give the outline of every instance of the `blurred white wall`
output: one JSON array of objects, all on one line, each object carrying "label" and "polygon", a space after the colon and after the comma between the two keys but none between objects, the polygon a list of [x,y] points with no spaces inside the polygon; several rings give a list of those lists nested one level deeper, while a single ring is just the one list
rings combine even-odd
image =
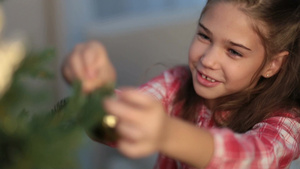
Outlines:
[{"label": "blurred white wall", "polygon": [[145,82],[154,76],[175,65],[182,64],[187,64],[189,46],[196,30],[197,22],[201,9],[202,8],[190,8],[168,11],[163,11],[156,13],[137,16],[121,17],[106,21],[94,23],[87,30],[87,39],[96,39],[103,42],[107,49],[111,59],[117,70],[118,74],[118,85],[138,85]]},{"label": "blurred white wall", "polygon": [[[4,13],[4,30],[1,35],[1,39],[19,38],[20,35],[24,39],[26,43],[27,51],[39,51],[44,49],[50,47],[49,40],[49,32],[48,21],[47,19],[44,0],[5,0],[1,3]],[[29,106],[25,109],[27,109],[33,112],[50,110],[56,102],[57,93],[56,95],[56,80],[48,80],[32,79],[27,85],[34,86],[36,91],[41,91],[49,93],[47,96],[42,96],[43,103],[33,106]],[[56,72],[56,68],[57,70],[55,59],[49,62],[49,68],[53,68],[53,72]]]},{"label": "blurred white wall", "polygon": [[44,0],[5,0],[3,3],[3,7],[5,14],[5,36],[10,36],[15,33],[20,32],[26,35],[32,46],[36,48],[42,48],[46,46],[47,42],[47,29],[46,24],[47,22],[45,17]]}]

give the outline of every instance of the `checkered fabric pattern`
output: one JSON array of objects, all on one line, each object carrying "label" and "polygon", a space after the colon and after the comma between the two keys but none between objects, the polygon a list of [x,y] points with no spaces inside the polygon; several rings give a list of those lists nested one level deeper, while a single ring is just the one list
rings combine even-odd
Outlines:
[{"label": "checkered fabric pattern", "polygon": [[[292,161],[300,156],[300,119],[293,115],[292,110],[289,112],[276,112],[277,115],[267,119],[255,125],[252,130],[242,134],[237,133],[225,128],[217,128],[213,123],[211,113],[203,104],[199,103],[199,111],[197,121],[197,126],[206,128],[210,131],[214,138],[214,145],[215,149],[214,154],[209,164],[206,168],[209,169],[287,169]],[[183,67],[176,67],[161,74],[160,76],[156,77],[147,83],[141,86],[141,90],[152,95],[161,101],[166,109],[167,113],[171,116],[178,116],[180,110],[180,106],[174,106],[173,103],[174,98],[177,91],[180,86],[180,81],[188,76],[188,70]],[[163,154],[159,154],[155,169],[192,169],[193,167],[165,156]]]}]

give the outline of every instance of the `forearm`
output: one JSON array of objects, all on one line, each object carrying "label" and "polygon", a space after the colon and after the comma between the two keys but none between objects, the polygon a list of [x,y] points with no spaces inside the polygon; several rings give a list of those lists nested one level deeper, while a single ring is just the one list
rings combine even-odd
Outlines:
[{"label": "forearm", "polygon": [[211,159],[214,151],[214,147],[213,136],[207,131],[205,129],[199,128],[193,125],[183,121],[177,118],[170,117],[166,125],[166,134],[163,139],[161,146],[161,152],[166,155],[173,158],[178,160],[189,164],[195,167],[200,168],[207,166]]},{"label": "forearm", "polygon": [[[213,138],[210,142],[206,134],[205,129],[196,129],[198,128],[188,124],[180,124],[180,120],[176,119],[169,122],[168,127],[170,134],[165,136],[165,141],[161,148],[162,152],[168,156],[199,168],[203,167],[212,168],[261,168],[265,167],[270,168],[288,168],[292,160],[299,156],[299,149],[298,144],[300,139],[299,134],[300,125],[297,121],[290,118],[278,117],[273,117],[266,120],[254,127],[254,129],[246,133],[234,133],[232,130],[224,128],[213,128],[209,130],[208,136],[213,134]],[[185,130],[189,132],[184,133]]]}]

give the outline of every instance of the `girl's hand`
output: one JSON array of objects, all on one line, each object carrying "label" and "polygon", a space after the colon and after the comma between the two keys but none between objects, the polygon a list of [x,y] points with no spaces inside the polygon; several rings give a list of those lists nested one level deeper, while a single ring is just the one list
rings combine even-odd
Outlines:
[{"label": "girl's hand", "polygon": [[144,157],[159,151],[164,138],[165,125],[168,118],[163,107],[160,102],[149,96],[137,90],[128,89],[122,91],[118,97],[118,99],[112,99],[106,100],[105,105],[108,112],[117,117],[118,121],[116,128],[121,138],[118,141],[118,149],[125,155],[132,158],[137,158]]},{"label": "girl's hand", "polygon": [[64,77],[68,83],[72,83],[76,80],[81,80],[82,84],[83,91],[88,93],[94,90],[99,87],[110,84],[115,82],[116,76],[115,70],[108,58],[107,53],[103,45],[96,41],[91,41],[85,43],[79,44],[75,47],[71,53],[67,58],[63,66],[62,71]]}]

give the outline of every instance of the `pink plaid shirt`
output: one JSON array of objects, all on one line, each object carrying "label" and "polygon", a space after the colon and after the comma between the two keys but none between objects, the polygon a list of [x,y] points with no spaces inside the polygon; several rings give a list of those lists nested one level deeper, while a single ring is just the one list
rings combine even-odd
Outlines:
[{"label": "pink plaid shirt", "polygon": [[[300,147],[298,143],[300,143],[300,119],[294,116],[293,113],[287,112],[279,112],[281,116],[275,116],[267,119],[255,125],[252,130],[242,134],[235,133],[229,129],[223,128],[217,128],[213,123],[211,113],[203,104],[200,107],[197,122],[197,126],[206,128],[210,131],[214,138],[214,145],[215,149],[214,154],[207,168],[208,169],[279,169],[277,168],[284,169],[289,168],[290,163],[299,157],[300,153]],[[163,73],[159,76],[153,79],[141,87],[141,90],[151,94],[162,102],[170,116],[178,116],[179,109],[172,105],[174,99],[182,78],[186,77],[188,72],[185,67],[176,67]],[[192,167],[163,155],[160,153],[154,169],[192,169]]]}]

